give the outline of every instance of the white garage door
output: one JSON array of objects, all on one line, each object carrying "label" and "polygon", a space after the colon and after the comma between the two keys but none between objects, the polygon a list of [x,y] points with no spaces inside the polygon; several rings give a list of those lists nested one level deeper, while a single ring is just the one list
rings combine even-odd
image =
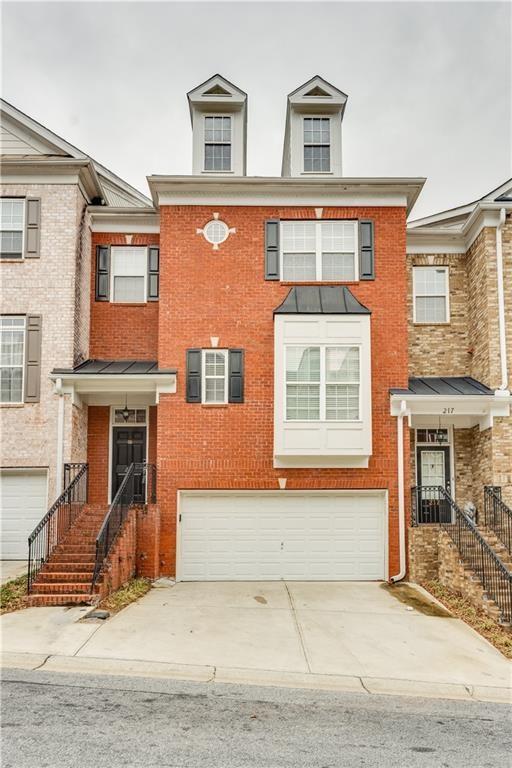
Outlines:
[{"label": "white garage door", "polygon": [[180,529],[178,563],[178,579],[186,581],[203,580],[376,580],[386,578],[386,501],[384,493],[334,493],[270,492],[257,494],[195,493],[181,492],[180,497]]},{"label": "white garage door", "polygon": [[47,511],[47,471],[24,472],[3,470],[0,474],[1,545],[1,559],[25,559],[28,553],[27,544],[28,537]]}]

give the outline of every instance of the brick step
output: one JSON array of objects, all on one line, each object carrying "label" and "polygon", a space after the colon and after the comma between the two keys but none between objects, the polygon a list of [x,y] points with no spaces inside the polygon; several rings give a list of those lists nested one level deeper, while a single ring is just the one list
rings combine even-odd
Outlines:
[{"label": "brick step", "polygon": [[95,562],[95,551],[83,552],[69,552],[65,550],[62,552],[53,552],[48,564],[61,563],[79,563],[86,564]]},{"label": "brick step", "polygon": [[85,572],[74,571],[70,569],[65,571],[48,571],[40,572],[37,577],[36,584],[41,584],[46,583],[50,584],[55,582],[78,583],[86,582],[90,584],[92,581],[93,570],[89,570]]},{"label": "brick step", "polygon": [[94,568],[94,560],[82,562],[72,561],[57,561],[52,558],[42,569],[40,573],[57,572],[92,573]]},{"label": "brick step", "polygon": [[86,594],[90,593],[91,584],[90,581],[86,582],[60,582],[40,583],[37,579],[32,588],[32,594],[36,595],[51,594]]},{"label": "brick step", "polygon": [[67,555],[72,554],[95,555],[95,544],[75,544],[63,545],[61,544],[56,547],[51,556],[53,560],[55,555]]},{"label": "brick step", "polygon": [[91,605],[96,598],[89,596],[91,595],[71,594],[32,594],[28,596],[28,605],[31,607],[46,607],[72,605]]}]

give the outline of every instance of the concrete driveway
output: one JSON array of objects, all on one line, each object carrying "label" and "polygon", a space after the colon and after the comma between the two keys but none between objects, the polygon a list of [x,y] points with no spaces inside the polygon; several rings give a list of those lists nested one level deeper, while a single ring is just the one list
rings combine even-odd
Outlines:
[{"label": "concrete driveway", "polygon": [[151,665],[172,665],[186,677],[199,675],[198,679],[283,684],[327,685],[339,678],[351,689],[389,692],[389,680],[404,693],[425,692],[429,686],[458,686],[463,693],[477,686],[501,688],[502,692],[511,686],[511,665],[502,655],[464,623],[448,616],[428,615],[396,599],[385,586],[376,583],[228,582],[193,583],[152,589],[144,598],[103,623],[83,623],[84,609],[31,609],[1,617],[3,651],[39,654],[45,669],[107,671],[112,663],[132,671],[139,662],[147,672]]}]

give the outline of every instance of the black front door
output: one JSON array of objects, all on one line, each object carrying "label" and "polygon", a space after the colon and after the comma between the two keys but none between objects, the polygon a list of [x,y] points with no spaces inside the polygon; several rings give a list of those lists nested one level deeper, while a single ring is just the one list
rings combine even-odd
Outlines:
[{"label": "black front door", "polygon": [[443,495],[439,493],[438,488],[442,487],[450,494],[450,446],[431,445],[431,446],[417,446],[417,466],[418,484],[421,488],[421,496],[418,500],[419,512],[419,522],[430,523],[451,522],[451,510]]},{"label": "black front door", "polygon": [[[133,463],[144,463],[146,459],[146,427],[113,427],[112,490],[111,498],[113,500],[128,468]],[[145,501],[145,485],[142,470],[135,476],[134,501]]]}]

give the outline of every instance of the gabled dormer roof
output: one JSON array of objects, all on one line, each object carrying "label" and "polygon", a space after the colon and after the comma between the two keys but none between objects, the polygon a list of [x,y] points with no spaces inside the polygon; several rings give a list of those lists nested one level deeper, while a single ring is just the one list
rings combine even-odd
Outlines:
[{"label": "gabled dormer roof", "polygon": [[220,74],[216,74],[211,77],[187,93],[192,120],[193,116],[193,106],[199,106],[204,109],[213,108],[219,105],[227,106],[231,105],[240,107],[246,103],[247,99],[247,94]]},{"label": "gabled dormer roof", "polygon": [[341,108],[342,114],[349,96],[318,75],[316,75],[293,91],[288,96],[288,108],[292,105],[302,105],[306,107],[313,107],[320,104],[327,109],[332,108],[336,111]]},{"label": "gabled dormer roof", "polygon": [[33,169],[43,169],[48,173],[52,167],[56,171],[65,167],[81,168],[82,181],[84,189],[90,198],[98,197],[104,199],[107,205],[119,207],[152,207],[151,201],[143,194],[82,151],[5,100],[0,99],[0,153],[4,172]]}]

